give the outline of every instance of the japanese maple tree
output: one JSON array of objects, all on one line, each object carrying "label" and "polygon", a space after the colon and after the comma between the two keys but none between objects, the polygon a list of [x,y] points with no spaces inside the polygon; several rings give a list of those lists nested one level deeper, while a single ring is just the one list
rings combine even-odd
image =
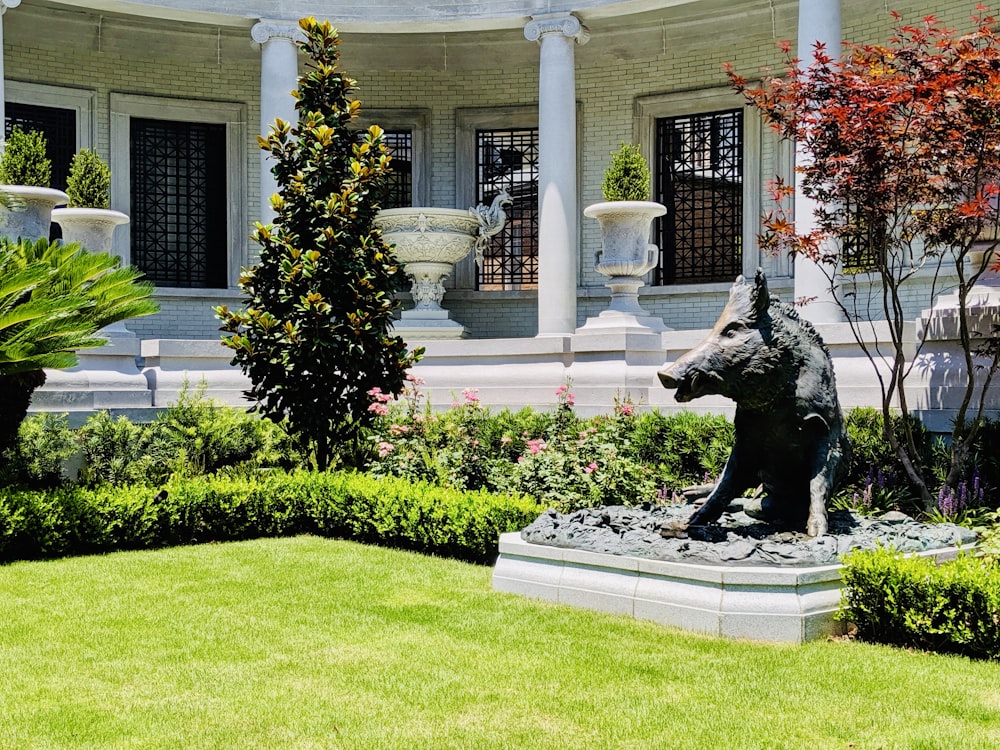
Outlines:
[{"label": "japanese maple tree", "polygon": [[[810,258],[825,272],[841,308],[874,368],[881,388],[885,439],[891,443],[928,510],[934,502],[911,430],[905,384],[917,358],[906,356],[912,340],[904,334],[904,300],[908,294],[950,290],[957,296],[958,328],[967,376],[953,427],[950,470],[944,484],[955,489],[968,471],[969,447],[982,423],[986,390],[999,367],[996,331],[971,331],[967,315],[972,287],[989,268],[1000,235],[1000,38],[987,8],[979,4],[967,34],[947,29],[932,15],[910,25],[895,13],[893,32],[885,45],[845,43],[837,58],[819,44],[808,67],[793,57],[785,44],[786,70],[754,84],[727,68],[732,84],[774,129],[808,155],[795,168],[800,191],[818,203],[813,231],[798,234],[787,202],[795,189],[779,181],[773,186],[778,208],[763,218],[762,248]],[[881,352],[866,333],[880,317],[889,323],[892,351]],[[895,409],[903,414],[904,436],[898,439],[890,416]],[[973,340],[984,336],[988,344],[976,350]]]}]

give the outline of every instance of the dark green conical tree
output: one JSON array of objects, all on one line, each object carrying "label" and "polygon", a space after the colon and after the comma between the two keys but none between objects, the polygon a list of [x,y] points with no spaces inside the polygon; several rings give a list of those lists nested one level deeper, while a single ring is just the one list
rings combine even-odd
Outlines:
[{"label": "dark green conical tree", "polygon": [[338,34],[328,23],[309,18],[299,21],[306,38],[300,48],[310,59],[308,72],[299,79],[296,93],[297,126],[277,119],[259,145],[272,155],[279,191],[270,200],[277,214],[275,225],[255,224],[254,239],[261,245],[259,264],[244,272],[239,285],[245,296],[244,310],[215,309],[225,333],[223,343],[235,351],[234,361],[248,376],[253,386],[247,393],[262,414],[277,421],[285,419],[292,430],[308,440],[314,450],[318,468],[325,470],[336,456],[349,463],[360,454],[357,443],[373,417],[369,389],[398,394],[405,381],[406,371],[420,353],[409,353],[402,338],[390,335],[396,294],[405,278],[374,224],[390,161],[379,126],[360,132],[351,127],[361,105],[352,96],[356,82],[339,71]]},{"label": "dark green conical tree", "polygon": [[88,252],[75,243],[65,245],[45,239],[14,241],[4,238],[0,240],[0,452],[11,445],[26,414],[33,392],[45,382],[44,368],[67,368],[77,364],[76,349],[102,346],[106,342],[99,330],[112,323],[157,312],[158,307],[151,299],[153,285],[139,281],[139,272],[131,267],[120,267],[119,259],[108,254]]}]

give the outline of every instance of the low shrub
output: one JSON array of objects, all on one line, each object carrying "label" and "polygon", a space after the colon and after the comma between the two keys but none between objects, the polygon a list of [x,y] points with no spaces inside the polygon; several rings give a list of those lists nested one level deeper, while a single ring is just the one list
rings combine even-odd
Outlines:
[{"label": "low shrub", "polygon": [[212,473],[224,468],[247,464],[254,468],[263,467],[295,468],[303,461],[294,443],[280,426],[266,419],[260,419],[241,409],[222,406],[206,395],[206,384],[202,382],[192,390],[186,382],[177,399],[151,423],[150,445],[158,460],[170,461],[170,474],[198,475]]},{"label": "low shrub", "polygon": [[1000,565],[995,558],[961,555],[956,560],[939,565],[929,558],[906,557],[889,550],[880,549],[872,551],[854,551],[845,558],[844,580],[840,619],[856,624],[858,637],[869,641],[941,652],[961,654],[980,659],[1000,660]]},{"label": "low shrub", "polygon": [[0,484],[26,486],[36,488],[56,487],[65,481],[64,469],[65,463],[78,449],[73,430],[68,426],[68,420],[65,414],[40,413],[29,416],[19,425],[16,440],[13,446],[0,453]]},{"label": "low shrub", "polygon": [[666,475],[666,483],[675,489],[688,485],[713,481],[721,474],[731,451],[735,437],[734,424],[721,415],[699,414],[688,412],[664,414],[655,410],[639,415],[629,437],[631,446],[630,452],[638,461],[660,467],[661,472]]},{"label": "low shrub", "polygon": [[144,484],[164,482],[169,476],[172,453],[153,441],[154,431],[149,425],[133,424],[124,414],[114,419],[105,410],[91,416],[77,432],[77,438],[84,453],[84,465],[79,478],[83,484],[91,486],[101,484],[120,485],[136,483]]},{"label": "low shrub", "polygon": [[495,559],[499,534],[523,528],[544,510],[537,502],[525,497],[448,489],[402,479],[378,479],[361,474],[300,472],[268,472],[236,479],[224,476],[175,477],[161,488],[135,485],[61,488],[47,493],[21,488],[0,493],[0,561],[46,558],[77,554],[310,533],[390,546],[488,564]]}]

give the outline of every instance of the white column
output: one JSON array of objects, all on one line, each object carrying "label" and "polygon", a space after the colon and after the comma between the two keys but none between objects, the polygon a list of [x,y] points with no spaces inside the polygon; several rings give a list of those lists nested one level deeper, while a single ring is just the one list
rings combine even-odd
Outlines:
[{"label": "white column", "polygon": [[540,41],[539,88],[539,185],[538,336],[572,334],[576,328],[578,257],[577,245],[578,227],[575,71],[575,45],[586,43],[590,33],[574,15],[535,16],[525,27],[524,34],[529,41]]},{"label": "white column", "polygon": [[[814,59],[815,45],[819,41],[825,45],[826,54],[835,59],[841,55],[841,0],[799,0],[797,57],[805,69]],[[836,266],[822,266],[802,256],[796,256],[795,261],[794,295],[796,299],[814,298],[812,302],[800,308],[801,316],[814,323],[827,323],[844,322],[844,317],[838,305],[828,277],[836,270]],[[795,227],[798,234],[805,234],[814,231],[817,203],[803,194],[797,182],[794,200]],[[796,166],[809,163],[812,157],[798,144],[796,150]]]},{"label": "white column", "polygon": [[22,0],[0,0],[0,139],[4,138],[5,126],[5,80],[3,46],[3,24],[2,17],[8,8],[17,8],[20,4]]},{"label": "white column", "polygon": [[[260,120],[260,135],[266,137],[271,126],[277,118],[293,123],[297,121],[294,97],[290,94],[298,86],[298,54],[297,43],[304,39],[304,34],[295,22],[267,20],[262,19],[251,28],[251,38],[261,47]],[[269,154],[262,149],[260,179],[261,223],[273,222],[276,215],[270,204],[270,198],[277,190],[277,183],[271,172],[273,162]]]}]

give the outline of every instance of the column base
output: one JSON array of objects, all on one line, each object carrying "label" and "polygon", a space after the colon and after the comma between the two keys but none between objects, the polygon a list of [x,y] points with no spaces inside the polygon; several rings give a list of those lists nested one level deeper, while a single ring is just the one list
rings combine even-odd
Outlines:
[{"label": "column base", "polygon": [[660,333],[664,331],[671,330],[660,317],[650,315],[618,310],[605,310],[598,315],[588,318],[584,325],[576,329],[576,335],[619,333]]}]

